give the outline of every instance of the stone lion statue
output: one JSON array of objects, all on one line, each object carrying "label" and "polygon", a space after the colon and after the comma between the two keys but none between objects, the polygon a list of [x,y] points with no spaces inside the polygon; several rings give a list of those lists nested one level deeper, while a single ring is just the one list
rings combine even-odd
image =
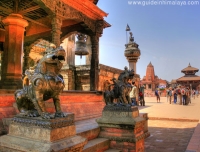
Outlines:
[{"label": "stone lion statue", "polygon": [[128,70],[128,69],[126,66],[125,69],[119,76],[117,81],[115,78],[112,79],[113,83],[113,89],[109,90],[106,90],[104,93],[104,99],[106,103],[106,105],[113,105],[114,103],[114,99],[118,100],[117,101],[117,104],[127,106],[131,106],[131,100],[129,94],[132,88],[131,84],[129,83],[128,82],[128,81],[133,79],[134,73],[134,71],[132,70]]},{"label": "stone lion statue", "polygon": [[[61,47],[56,48],[51,47],[45,51],[46,54],[42,57],[34,68],[30,70],[26,70],[25,74],[29,81],[29,84],[25,84],[22,89],[16,91],[15,93],[15,97],[16,103],[21,115],[27,116],[30,117],[36,117],[40,116],[45,119],[51,119],[57,117],[64,117],[67,115],[61,111],[60,100],[59,95],[62,91],[64,87],[64,82],[62,77],[59,73],[63,65],[62,61],[64,61],[66,55],[65,50]],[[48,99],[52,98],[55,106],[56,113],[54,114],[48,113],[46,110],[45,103],[44,101],[48,100]]]}]

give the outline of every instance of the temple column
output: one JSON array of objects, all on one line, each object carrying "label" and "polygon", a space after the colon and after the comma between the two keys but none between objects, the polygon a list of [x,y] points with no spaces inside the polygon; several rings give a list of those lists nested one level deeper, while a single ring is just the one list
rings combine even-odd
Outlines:
[{"label": "temple column", "polygon": [[4,51],[2,67],[2,75],[1,88],[4,89],[14,89],[21,88],[22,86],[22,55],[24,39],[24,35],[25,27],[28,26],[28,22],[25,20],[23,18],[20,14],[11,14],[4,19],[1,21],[4,23],[5,31],[5,40]]},{"label": "temple column", "polygon": [[55,15],[53,15],[52,22],[52,43],[56,45],[56,47],[60,46],[60,36],[62,32],[61,33],[62,19]]},{"label": "temple column", "polygon": [[90,90],[93,91],[98,90],[99,74],[99,35],[95,34],[96,35],[92,35],[91,38],[92,47],[90,48],[92,48],[91,57],[90,72]]},{"label": "temple column", "polygon": [[129,64],[129,69],[132,70],[133,69],[134,70],[134,74],[136,74],[136,65],[138,58],[136,57],[129,57],[128,59],[127,57]]},{"label": "temple column", "polygon": [[90,36],[88,36],[86,42],[87,49],[89,53],[86,57],[86,65],[90,65],[91,63],[91,51],[92,53],[91,46],[92,46]]},{"label": "temple column", "polygon": [[95,32],[90,35],[88,36],[90,36],[91,44],[91,56],[90,73],[90,91],[96,91],[100,88],[98,88],[99,80],[99,38],[101,35],[103,31],[104,25],[104,21],[102,20],[98,20],[97,22],[96,20],[95,28]]}]

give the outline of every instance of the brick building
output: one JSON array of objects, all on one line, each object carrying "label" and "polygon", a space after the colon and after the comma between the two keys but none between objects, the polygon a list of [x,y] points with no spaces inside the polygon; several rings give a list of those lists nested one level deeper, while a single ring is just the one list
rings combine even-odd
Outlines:
[{"label": "brick building", "polygon": [[[167,81],[160,78],[156,75],[155,76],[154,67],[151,62],[150,62],[147,67],[146,72],[146,74],[141,81],[141,84],[145,86],[145,95],[148,96],[154,96],[154,92],[157,87],[161,88],[165,88],[167,84]],[[165,91],[164,94],[162,95],[165,95]]]}]

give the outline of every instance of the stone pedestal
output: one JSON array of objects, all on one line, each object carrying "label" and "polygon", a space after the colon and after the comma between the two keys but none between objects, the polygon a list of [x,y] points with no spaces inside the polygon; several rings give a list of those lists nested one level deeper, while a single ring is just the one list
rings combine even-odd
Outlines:
[{"label": "stone pedestal", "polygon": [[148,114],[146,113],[139,113],[139,116],[144,118],[145,120],[144,127],[144,131],[145,139],[150,136],[150,133],[148,131]]},{"label": "stone pedestal", "polygon": [[110,147],[112,148],[121,150],[123,152],[128,152],[126,151],[133,152],[144,152],[144,141],[145,135],[144,131],[145,123],[145,119],[139,116],[139,112],[137,107],[133,107],[115,106],[105,106],[103,113],[101,118],[97,119],[97,123],[98,123],[101,129],[99,136],[100,137],[106,138],[110,140]]},{"label": "stone pedestal", "polygon": [[69,113],[66,118],[59,118],[47,120],[40,118],[41,117],[35,118],[30,118],[17,116],[12,119],[12,122],[9,127],[9,134],[4,136],[0,136],[0,146],[1,152],[30,152],[28,151],[35,152],[61,152],[82,151],[83,147],[87,143],[87,139],[76,135],[76,131],[74,123],[74,114]]},{"label": "stone pedestal", "polygon": [[10,14],[10,15],[3,19],[2,22],[4,23],[5,31],[5,41],[3,59],[2,63],[2,67],[1,84],[0,85],[2,89],[15,89],[22,88],[22,52],[23,48],[24,36],[25,27],[29,25],[27,21],[23,19],[22,15],[18,14]]}]

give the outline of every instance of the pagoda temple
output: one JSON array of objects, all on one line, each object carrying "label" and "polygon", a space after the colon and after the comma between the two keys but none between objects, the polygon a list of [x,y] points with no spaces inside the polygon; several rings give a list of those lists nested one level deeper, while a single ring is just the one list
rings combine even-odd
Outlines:
[{"label": "pagoda temple", "polygon": [[187,67],[180,71],[185,74],[184,76],[177,79],[176,82],[181,85],[188,86],[190,86],[194,89],[198,88],[197,87],[200,83],[200,76],[195,75],[195,73],[199,71],[200,70],[196,68],[191,66],[189,62],[189,64],[188,67]]}]

